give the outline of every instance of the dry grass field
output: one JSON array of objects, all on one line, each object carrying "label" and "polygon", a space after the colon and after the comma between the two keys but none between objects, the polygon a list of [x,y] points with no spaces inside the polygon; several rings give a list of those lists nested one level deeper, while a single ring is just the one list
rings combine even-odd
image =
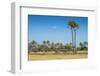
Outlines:
[{"label": "dry grass field", "polygon": [[55,54],[57,53],[53,53],[47,52],[49,53],[43,53],[39,52],[37,53],[33,53],[33,52],[28,55],[28,59],[29,61],[36,60],[49,60],[62,59],[75,59],[88,58],[88,54],[87,51],[79,51],[75,54],[71,53],[61,53]]}]

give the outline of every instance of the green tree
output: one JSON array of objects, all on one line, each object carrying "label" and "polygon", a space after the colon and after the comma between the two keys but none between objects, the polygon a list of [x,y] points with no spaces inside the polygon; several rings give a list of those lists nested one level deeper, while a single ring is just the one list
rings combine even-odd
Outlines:
[{"label": "green tree", "polygon": [[80,42],[80,50],[87,50],[88,48],[88,42],[84,41],[85,42]]},{"label": "green tree", "polygon": [[55,51],[55,45],[53,41],[51,44],[51,51]]},{"label": "green tree", "polygon": [[88,48],[88,42],[84,41],[84,47]]},{"label": "green tree", "polygon": [[50,42],[48,39],[46,42],[49,46]]},{"label": "green tree", "polygon": [[34,39],[31,43],[32,45],[36,45],[37,43]]},{"label": "green tree", "polygon": [[43,42],[44,46],[46,43],[45,39]]},{"label": "green tree", "polygon": [[72,47],[71,44],[66,44],[65,46],[65,50],[66,48],[69,52],[70,51]]},{"label": "green tree", "polygon": [[80,45],[80,50],[84,50],[84,45],[81,41],[79,45]]},{"label": "green tree", "polygon": [[30,44],[31,46],[31,51],[32,51],[36,52],[38,47],[38,45],[36,41],[34,40],[32,40]]}]

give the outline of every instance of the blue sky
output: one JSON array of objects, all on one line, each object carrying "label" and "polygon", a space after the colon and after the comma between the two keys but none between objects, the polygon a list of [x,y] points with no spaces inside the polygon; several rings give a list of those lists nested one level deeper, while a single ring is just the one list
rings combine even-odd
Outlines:
[{"label": "blue sky", "polygon": [[73,16],[52,16],[48,15],[50,16],[42,15],[28,15],[28,28],[29,38],[29,42],[31,42],[33,40],[37,41],[38,43],[42,43],[43,40],[49,40],[51,42],[56,42],[54,43],[59,42],[61,42],[65,44],[66,43],[70,43],[71,41],[71,32],[70,28],[66,27],[69,25],[67,25],[69,20],[75,20],[79,25],[79,29],[77,31],[77,44],[78,46],[79,42],[88,41],[88,17],[79,17],[75,16],[77,17]]}]

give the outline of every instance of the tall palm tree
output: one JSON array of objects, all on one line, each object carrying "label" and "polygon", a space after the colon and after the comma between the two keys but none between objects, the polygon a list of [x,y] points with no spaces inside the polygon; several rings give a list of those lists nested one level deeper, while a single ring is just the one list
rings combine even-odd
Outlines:
[{"label": "tall palm tree", "polygon": [[76,51],[76,31],[79,27],[79,26],[74,20],[70,20],[68,23],[68,27],[70,27],[72,34],[72,49],[75,54]]}]

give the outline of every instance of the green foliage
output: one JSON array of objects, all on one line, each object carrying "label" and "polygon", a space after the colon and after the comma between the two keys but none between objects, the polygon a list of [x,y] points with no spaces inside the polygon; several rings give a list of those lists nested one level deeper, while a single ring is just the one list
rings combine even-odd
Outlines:
[{"label": "green foliage", "polygon": [[66,44],[65,47],[65,49],[70,50],[72,49],[72,45],[70,44]]},{"label": "green foliage", "polygon": [[72,29],[79,28],[79,26],[74,20],[70,20],[68,23],[68,26]]},{"label": "green foliage", "polygon": [[79,49],[82,50],[88,50],[88,42],[84,41],[85,42],[80,42],[80,46]]}]

